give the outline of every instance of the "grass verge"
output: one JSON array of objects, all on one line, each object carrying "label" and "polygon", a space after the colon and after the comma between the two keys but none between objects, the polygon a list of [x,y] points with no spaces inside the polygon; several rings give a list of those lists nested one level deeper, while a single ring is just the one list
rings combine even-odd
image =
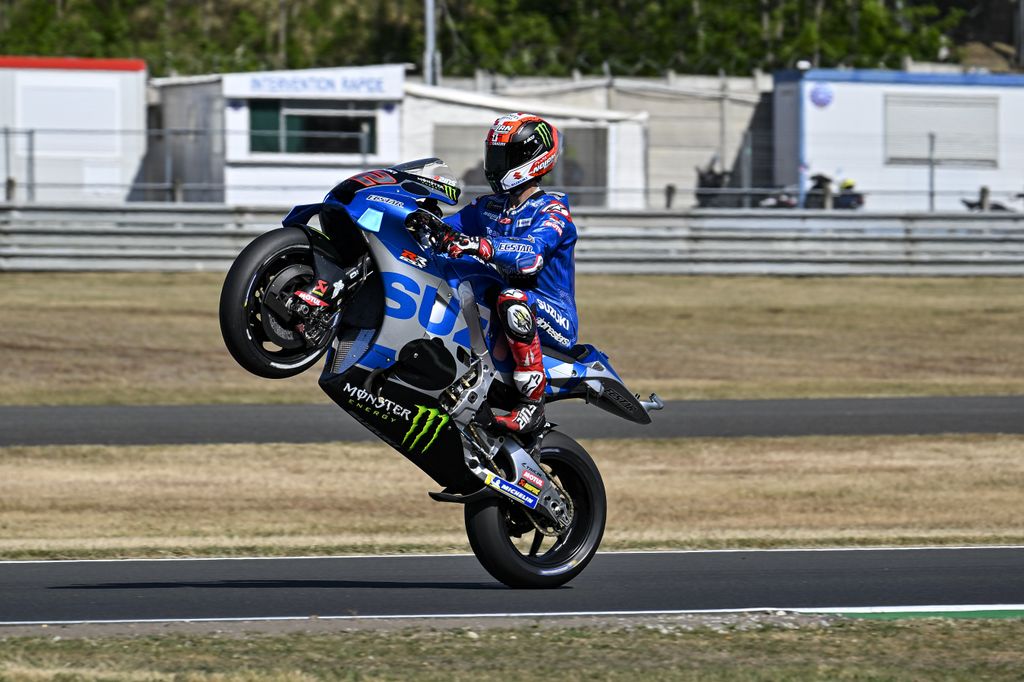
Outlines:
[{"label": "grass verge", "polygon": [[[467,551],[460,506],[432,503],[424,493],[437,485],[385,445],[336,443],[309,445],[269,445],[8,447],[0,449],[0,557],[15,558],[411,552],[416,551]],[[603,470],[610,508],[604,549],[626,549],[978,543],[1024,543],[1024,436],[977,436],[931,437],[826,437],[632,441],[583,441]]]},{"label": "grass verge", "polygon": [[936,619],[908,622],[842,622],[796,629],[727,627],[690,629],[684,626],[665,625],[624,628],[525,628],[433,631],[348,632],[325,635],[168,636],[125,638],[84,638],[36,637],[0,639],[0,678],[12,680],[310,680],[315,679],[406,680],[503,680],[532,678],[542,667],[556,670],[561,680],[706,680],[755,681],[940,679],[945,680],[1019,680],[1024,657],[1019,643],[1024,636],[1024,620],[950,622]]},{"label": "grass verge", "polygon": [[[657,391],[667,398],[735,398],[888,395],[1024,394],[1024,290],[1018,280],[989,278],[778,278],[579,276],[577,286],[583,340],[604,349],[633,391]],[[253,402],[323,402],[314,371],[288,381],[263,380],[247,374],[227,354],[220,337],[216,311],[222,275],[205,273],[6,273],[0,295],[0,345],[6,353],[0,367],[0,404],[91,404]]]}]

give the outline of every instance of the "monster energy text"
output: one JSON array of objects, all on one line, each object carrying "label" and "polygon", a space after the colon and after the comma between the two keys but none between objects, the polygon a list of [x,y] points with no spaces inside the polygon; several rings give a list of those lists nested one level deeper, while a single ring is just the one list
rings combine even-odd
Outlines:
[{"label": "monster energy text", "polygon": [[344,390],[350,397],[349,404],[368,414],[379,418],[386,422],[395,422],[400,418],[408,421],[411,414],[410,410],[391,400],[375,396],[364,389],[354,386],[346,382]]},{"label": "monster energy text", "polygon": [[443,414],[437,409],[417,405],[418,412],[414,419],[410,428],[403,439],[402,444],[415,452],[418,444],[424,443],[420,452],[425,453],[435,442],[450,418],[447,414]]}]

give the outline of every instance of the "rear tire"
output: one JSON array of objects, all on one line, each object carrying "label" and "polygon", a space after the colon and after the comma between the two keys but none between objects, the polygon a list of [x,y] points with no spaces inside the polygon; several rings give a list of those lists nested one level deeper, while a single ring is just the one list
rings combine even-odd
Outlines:
[{"label": "rear tire", "polygon": [[556,479],[571,499],[574,509],[573,521],[565,532],[556,538],[546,538],[535,530],[527,515],[530,511],[509,499],[492,497],[465,506],[465,521],[468,538],[474,553],[487,572],[501,582],[513,588],[552,588],[560,586],[577,576],[588,564],[596,552],[603,536],[607,513],[605,490],[597,466],[585,449],[572,439],[558,432],[550,432],[543,440],[540,464],[551,466],[550,476]]},{"label": "rear tire", "polygon": [[313,253],[306,234],[298,228],[280,228],[261,235],[245,247],[229,269],[221,293],[219,313],[221,331],[226,347],[234,359],[247,371],[265,378],[288,378],[305,371],[325,353],[334,334],[326,334],[320,344],[314,347],[308,345],[302,335],[290,328],[274,313],[260,305],[269,285],[276,282],[276,278],[290,268],[292,275],[284,274],[285,282],[278,282],[289,293],[310,283],[313,276]]}]

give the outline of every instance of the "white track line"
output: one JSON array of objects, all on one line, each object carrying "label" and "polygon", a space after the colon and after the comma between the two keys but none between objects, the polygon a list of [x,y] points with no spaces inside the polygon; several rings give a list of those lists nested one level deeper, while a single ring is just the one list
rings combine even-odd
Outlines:
[{"label": "white track line", "polygon": [[70,625],[93,624],[199,623],[236,622],[264,622],[406,620],[527,618],[615,617],[644,616],[712,615],[759,613],[782,614],[794,613],[807,614],[920,613],[941,613],[991,611],[1024,611],[1024,604],[968,605],[950,605],[866,607],[759,607],[724,609],[591,611],[480,613],[354,615],[183,618],[145,619],[8,621],[0,622],[0,626]]},{"label": "white track line", "polygon": [[[973,550],[1024,550],[1024,545],[931,545],[927,546],[872,546],[796,548],[754,548],[667,550],[628,550],[599,552],[600,556],[629,555],[721,554],[742,553],[849,552]],[[0,560],[0,564],[40,564],[162,562],[244,561],[256,560],[267,561],[302,560],[357,559],[432,558],[472,557],[472,553],[429,553],[421,554],[306,555],[284,556],[179,557],[87,559],[27,560]]]}]

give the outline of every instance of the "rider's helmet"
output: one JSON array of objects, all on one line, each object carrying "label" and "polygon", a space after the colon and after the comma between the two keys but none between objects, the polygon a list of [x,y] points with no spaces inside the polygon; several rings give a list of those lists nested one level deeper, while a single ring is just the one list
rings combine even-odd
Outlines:
[{"label": "rider's helmet", "polygon": [[538,116],[522,113],[510,113],[497,119],[492,126],[485,141],[484,172],[491,187],[495,193],[507,192],[547,174],[553,169],[562,149],[561,134],[555,127]]}]

